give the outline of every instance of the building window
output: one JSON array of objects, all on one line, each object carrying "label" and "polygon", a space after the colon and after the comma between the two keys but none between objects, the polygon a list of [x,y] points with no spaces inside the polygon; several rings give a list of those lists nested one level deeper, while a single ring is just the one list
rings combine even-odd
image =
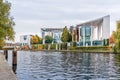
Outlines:
[{"label": "building window", "polygon": [[24,40],[28,39],[27,38],[27,36],[24,36]]},{"label": "building window", "polygon": [[44,38],[45,34],[46,33],[42,32],[42,38]]}]

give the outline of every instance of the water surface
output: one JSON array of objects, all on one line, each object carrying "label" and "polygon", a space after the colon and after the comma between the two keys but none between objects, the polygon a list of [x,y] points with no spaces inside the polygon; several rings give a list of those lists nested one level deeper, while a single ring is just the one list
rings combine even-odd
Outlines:
[{"label": "water surface", "polygon": [[[48,52],[38,51],[34,52],[28,51],[18,51],[18,62],[16,74],[19,80],[119,80],[120,78],[120,54],[102,53],[84,53],[66,52]],[[11,58],[12,56],[10,51],[9,54],[9,62],[10,66],[12,66],[11,63],[12,62]]]}]

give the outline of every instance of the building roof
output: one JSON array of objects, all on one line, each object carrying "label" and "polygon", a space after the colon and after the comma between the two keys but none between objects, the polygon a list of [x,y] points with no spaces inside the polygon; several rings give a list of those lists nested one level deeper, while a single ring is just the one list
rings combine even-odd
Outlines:
[{"label": "building roof", "polygon": [[94,26],[102,23],[103,19],[106,17],[110,17],[110,15],[105,16],[100,18],[97,18],[97,19],[86,22],[76,25],[76,27],[82,26],[85,25],[93,25]]},{"label": "building roof", "polygon": [[62,28],[41,28],[42,31],[62,31],[64,29]]}]

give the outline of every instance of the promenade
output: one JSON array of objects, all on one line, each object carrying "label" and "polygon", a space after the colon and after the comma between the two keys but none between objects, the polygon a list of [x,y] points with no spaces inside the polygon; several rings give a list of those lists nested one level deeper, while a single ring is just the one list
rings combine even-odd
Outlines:
[{"label": "promenade", "polygon": [[5,59],[4,55],[0,53],[0,80],[18,80],[16,76],[13,72],[12,70]]}]

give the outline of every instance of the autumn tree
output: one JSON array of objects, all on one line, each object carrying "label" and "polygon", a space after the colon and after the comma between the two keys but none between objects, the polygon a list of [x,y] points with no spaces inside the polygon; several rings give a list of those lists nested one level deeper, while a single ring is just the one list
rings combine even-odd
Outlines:
[{"label": "autumn tree", "polygon": [[72,36],[69,32],[67,28],[67,27],[66,25],[64,29],[63,27],[63,30],[61,40],[63,42],[71,42],[72,40]]},{"label": "autumn tree", "polygon": [[36,36],[32,35],[31,40],[32,45],[33,44],[37,44],[38,42],[38,38]]},{"label": "autumn tree", "polygon": [[37,34],[36,36],[38,40],[38,44],[42,44],[43,40],[44,39],[40,38]]},{"label": "autumn tree", "polygon": [[10,13],[11,5],[8,1],[0,0],[0,47],[2,47],[6,39],[9,40],[14,40],[14,35],[15,33],[13,27],[15,24],[13,20],[13,17],[10,16]]},{"label": "autumn tree", "polygon": [[113,44],[114,42],[114,31],[113,31],[111,36],[110,37],[110,44]]},{"label": "autumn tree", "polygon": [[117,21],[117,28],[115,32],[114,33],[114,38],[113,36],[115,45],[114,47],[114,51],[117,53],[120,53],[120,21]]}]

